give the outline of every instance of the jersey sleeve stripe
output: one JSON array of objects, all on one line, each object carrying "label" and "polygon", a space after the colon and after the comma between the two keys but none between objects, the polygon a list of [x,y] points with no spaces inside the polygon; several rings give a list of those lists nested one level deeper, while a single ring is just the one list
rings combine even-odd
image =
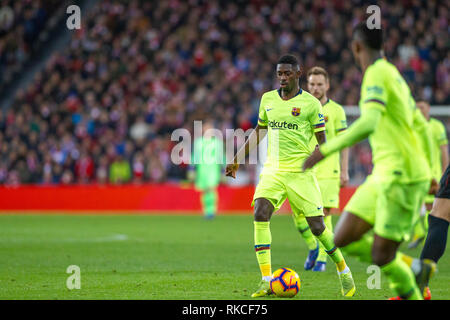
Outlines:
[{"label": "jersey sleeve stripe", "polygon": [[385,106],[385,102],[382,102],[384,101],[377,99],[375,99],[371,98],[373,99],[368,99],[363,102],[365,103],[374,102],[382,105]]},{"label": "jersey sleeve stripe", "polygon": [[314,126],[316,129],[319,128],[325,127],[325,123],[318,123],[320,124],[315,124]]},{"label": "jersey sleeve stripe", "polygon": [[258,117],[258,121],[261,123],[266,123],[269,121],[265,120],[264,120]]}]

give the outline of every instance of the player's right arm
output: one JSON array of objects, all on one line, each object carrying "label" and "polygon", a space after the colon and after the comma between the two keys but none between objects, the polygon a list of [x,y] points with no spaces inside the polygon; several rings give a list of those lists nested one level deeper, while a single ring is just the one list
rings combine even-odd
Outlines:
[{"label": "player's right arm", "polygon": [[232,163],[227,164],[225,171],[225,175],[235,178],[236,176],[236,172],[238,169],[240,163],[243,163],[248,154],[254,149],[265,136],[267,133],[267,126],[263,126],[258,122],[257,126],[253,130],[244,144],[238,151],[234,157]]},{"label": "player's right arm", "polygon": [[315,103],[313,107],[309,117],[309,121],[319,146],[325,143],[326,142],[325,125],[325,119],[322,106],[318,100],[315,100]]},{"label": "player's right arm", "polygon": [[227,164],[225,171],[225,175],[235,178],[240,163],[243,163],[248,154],[254,149],[265,136],[267,133],[268,119],[266,111],[264,99],[264,94],[261,100],[258,117],[258,123],[242,147],[238,151],[230,164]]}]

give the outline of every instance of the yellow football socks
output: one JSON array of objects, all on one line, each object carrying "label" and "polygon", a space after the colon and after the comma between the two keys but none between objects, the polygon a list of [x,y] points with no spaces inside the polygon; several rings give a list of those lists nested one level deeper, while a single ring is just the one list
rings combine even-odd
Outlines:
[{"label": "yellow football socks", "polygon": [[254,238],[255,250],[257,259],[261,272],[263,279],[268,280],[271,276],[271,256],[270,247],[271,243],[270,222],[266,222],[254,221]]}]

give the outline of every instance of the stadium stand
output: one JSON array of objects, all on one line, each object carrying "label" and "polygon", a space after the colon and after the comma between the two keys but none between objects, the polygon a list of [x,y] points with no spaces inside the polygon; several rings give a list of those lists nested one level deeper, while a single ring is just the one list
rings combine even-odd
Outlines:
[{"label": "stadium stand", "polygon": [[36,1],[26,0],[20,1],[4,0],[0,2],[0,90],[9,83],[22,71],[25,64],[41,48],[46,39],[48,33],[53,26],[54,20],[50,19],[64,3],[56,0],[42,1]]},{"label": "stadium stand", "polygon": [[[74,32],[69,46],[55,52],[30,86],[18,90],[12,105],[0,112],[0,184],[13,185],[31,183],[94,183],[158,182],[185,179],[186,165],[175,166],[170,160],[171,143],[170,134],[176,128],[192,129],[192,121],[208,115],[215,117],[219,129],[236,128],[248,129],[255,125],[260,94],[274,87],[274,66],[281,53],[292,52],[300,58],[304,71],[316,64],[325,67],[331,75],[330,97],[344,105],[358,105],[361,74],[354,64],[349,45],[352,27],[365,16],[362,1],[277,1],[277,5],[263,0],[241,1],[198,0],[180,1],[129,1],[105,0],[98,3],[83,16],[83,29]],[[416,98],[425,99],[436,105],[450,105],[450,66],[448,36],[448,8],[439,1],[405,1],[382,3],[383,25],[387,27],[386,55],[406,77]],[[38,1],[25,1],[31,8],[19,6],[20,1],[1,1],[0,13],[0,74],[7,75],[21,60],[34,40],[42,28],[51,12]],[[361,144],[351,149],[350,165],[352,181],[358,183],[371,169],[370,150],[366,144]]]}]

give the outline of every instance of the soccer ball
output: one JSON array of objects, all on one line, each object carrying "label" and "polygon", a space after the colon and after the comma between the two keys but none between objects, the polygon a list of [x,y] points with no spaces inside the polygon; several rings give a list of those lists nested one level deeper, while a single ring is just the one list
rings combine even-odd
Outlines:
[{"label": "soccer ball", "polygon": [[299,276],[295,271],[289,268],[280,268],[273,273],[272,278],[270,282],[270,287],[273,293],[280,297],[294,297],[299,291],[301,285]]}]

